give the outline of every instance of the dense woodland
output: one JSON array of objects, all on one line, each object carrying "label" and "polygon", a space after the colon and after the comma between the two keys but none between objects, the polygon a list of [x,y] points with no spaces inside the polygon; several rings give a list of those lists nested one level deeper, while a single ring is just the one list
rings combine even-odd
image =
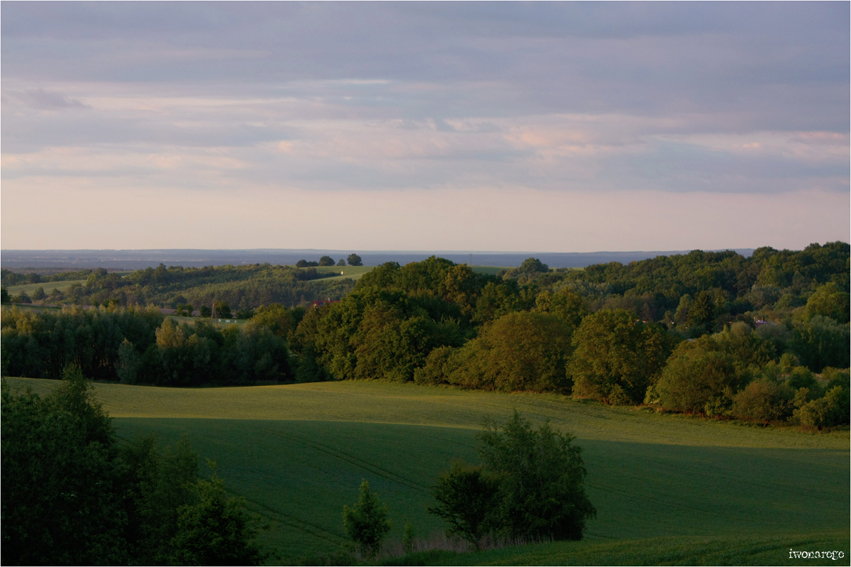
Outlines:
[{"label": "dense woodland", "polygon": [[[376,379],[492,390],[551,392],[616,404],[646,404],[673,411],[820,427],[848,424],[849,308],[849,244],[836,242],[795,251],[760,248],[747,258],[733,252],[695,252],[625,264],[610,263],[579,270],[551,270],[532,257],[521,266],[493,277],[436,257],[403,266],[389,262],[364,275],[349,292],[350,280],[333,280],[334,294],[301,277],[314,277],[309,270],[275,266],[224,267],[195,270],[162,267],[138,271],[124,278],[101,269],[91,273],[78,295],[101,303],[98,310],[69,308],[53,313],[4,308],[2,320],[3,372],[9,375],[56,378],[67,363],[77,364],[92,379],[179,386],[357,379]],[[184,326],[136,304],[199,304],[218,300],[253,312],[246,326],[220,329],[203,320]],[[320,307],[292,307],[303,302],[291,294],[297,289],[313,289],[316,298],[343,297]],[[19,276],[4,271],[4,282]]]}]

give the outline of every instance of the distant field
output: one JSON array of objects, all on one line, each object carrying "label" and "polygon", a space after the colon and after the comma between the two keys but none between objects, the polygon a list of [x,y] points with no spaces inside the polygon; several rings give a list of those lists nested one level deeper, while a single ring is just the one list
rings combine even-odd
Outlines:
[{"label": "distant field", "polygon": [[190,325],[194,325],[194,323],[201,320],[210,321],[219,328],[223,328],[233,324],[235,324],[241,327],[246,323],[247,319],[237,319],[233,318],[229,319],[223,318],[212,320],[208,317],[194,317],[171,315],[167,315],[166,317],[176,322],[183,323]]},{"label": "distant field", "polygon": [[511,269],[506,267],[481,266],[471,266],[471,269],[475,272],[484,274],[489,275],[495,275],[502,270]]},{"label": "distant field", "polygon": [[[351,278],[357,280],[364,274],[374,269],[374,266],[366,266],[354,267],[350,266],[342,267],[337,266],[329,267],[317,267],[316,270],[321,273],[338,272],[345,272],[335,277],[323,279],[323,281],[334,279]],[[495,275],[500,271],[508,268],[503,267],[481,266],[470,266],[476,272],[491,275]]]},{"label": "distant field", "polygon": [[[847,542],[849,511],[849,440],[847,431],[824,435],[743,426],[577,402],[555,395],[511,395],[375,382],[346,382],[222,389],[176,389],[97,384],[97,395],[114,418],[119,434],[128,439],[151,431],[170,444],[186,433],[202,457],[216,461],[229,490],[246,498],[250,507],[272,523],[263,541],[278,548],[282,561],[295,561],[306,555],[333,551],[344,542],[341,507],[354,502],[363,477],[388,505],[395,524],[390,537],[398,540],[407,517],[423,537],[442,528],[441,522],[427,514],[430,485],[453,457],[476,462],[475,436],[484,417],[507,418],[514,408],[538,423],[547,418],[559,429],[573,432],[584,451],[590,496],[599,516],[589,524],[585,541],[487,552],[480,557],[483,563],[504,564],[756,562],[784,563],[778,553],[813,539]],[[6,378],[13,387],[27,386],[44,393],[56,385],[55,381]],[[724,549],[733,542],[744,542],[724,560]],[[461,564],[479,559],[457,556],[447,562]],[[661,538],[645,550],[647,538]]]},{"label": "distant field", "polygon": [[320,273],[335,273],[339,275],[332,277],[324,278],[320,281],[327,281],[337,279],[345,279],[345,278],[357,280],[364,274],[374,269],[374,266],[323,266],[314,268]]},{"label": "distant field", "polygon": [[[67,280],[52,282],[45,282],[34,284],[26,284],[14,286],[7,288],[8,293],[11,295],[19,294],[23,291],[30,295],[41,286],[49,296],[54,288],[64,293],[74,284],[85,285],[86,281],[84,278],[80,280]],[[320,281],[326,281],[338,279],[349,279],[358,280],[364,274],[373,270],[375,266],[324,266],[314,268],[320,273],[334,273],[338,275],[332,277],[324,278]],[[501,270],[509,268],[502,267],[480,266],[472,266],[473,270],[479,273],[495,275]],[[125,276],[133,272],[123,271],[125,272],[115,272],[120,275]]]},{"label": "distant field", "polygon": [[74,284],[86,285],[86,280],[67,280],[51,282],[44,282],[33,284],[26,284],[8,287],[7,292],[11,295],[15,295],[19,294],[23,291],[29,295],[36,291],[40,286],[49,295],[53,289],[57,289],[61,292],[65,292]]}]

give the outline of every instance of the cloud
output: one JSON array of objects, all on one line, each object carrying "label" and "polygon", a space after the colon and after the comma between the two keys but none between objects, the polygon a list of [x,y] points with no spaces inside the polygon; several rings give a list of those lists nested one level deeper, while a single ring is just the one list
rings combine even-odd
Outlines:
[{"label": "cloud", "polygon": [[90,109],[92,107],[83,103],[79,100],[69,97],[61,93],[57,92],[46,91],[40,88],[35,88],[17,92],[13,91],[3,93],[4,98],[10,99],[14,99],[25,105],[38,110]]},{"label": "cloud", "polygon": [[[590,203],[573,224],[613,214],[629,225],[630,208],[602,207],[608,198],[638,206],[640,193],[664,210],[666,194],[672,207],[701,206],[709,194],[728,204],[763,206],[771,194],[788,205],[801,195],[833,195],[817,199],[832,206],[849,192],[849,4],[835,3],[218,3],[4,3],[2,23],[2,170],[5,222],[33,185],[61,201],[62,187],[87,187],[121,199],[127,194],[190,202],[211,194],[219,204],[250,191],[257,210],[285,206],[283,194],[306,206],[308,193],[321,200],[354,199],[420,208],[426,217],[408,223],[412,230],[435,230],[442,213],[418,203],[458,194],[452,205],[469,212],[484,210],[500,223],[526,209],[499,191],[516,191],[546,208],[571,200]],[[72,199],[64,209],[82,214],[85,207]],[[258,233],[257,224],[245,219],[243,229]]]}]

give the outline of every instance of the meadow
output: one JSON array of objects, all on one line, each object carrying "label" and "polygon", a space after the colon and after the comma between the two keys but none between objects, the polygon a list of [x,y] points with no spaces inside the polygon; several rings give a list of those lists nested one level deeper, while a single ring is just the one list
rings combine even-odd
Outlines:
[{"label": "meadow", "polygon": [[[354,503],[361,479],[366,479],[389,508],[394,525],[389,537],[399,541],[407,518],[423,538],[442,529],[442,523],[425,512],[431,501],[429,486],[454,457],[477,463],[475,435],[485,418],[506,419],[514,409],[535,422],[549,420],[556,428],[573,433],[584,452],[589,496],[598,511],[582,542],[555,542],[486,551],[476,554],[432,556],[429,562],[455,564],[819,564],[831,561],[788,560],[789,549],[812,550],[831,548],[849,553],[849,439],[847,430],[825,434],[757,427],[664,414],[644,409],[585,403],[554,395],[488,393],[380,382],[338,382],[241,388],[173,389],[96,383],[97,396],[114,419],[119,436],[126,439],[153,432],[167,444],[186,434],[201,457],[215,461],[229,491],[245,498],[250,508],[270,524],[261,541],[278,550],[273,562],[296,562],[305,557],[336,552],[345,541],[342,523],[342,505]],[[8,385],[45,392],[57,385],[55,381],[7,378]]]},{"label": "meadow", "polygon": [[335,273],[339,275],[323,278],[324,280],[341,279],[349,279],[358,280],[364,274],[375,268],[372,266],[321,266],[314,269],[321,274]]},{"label": "meadow", "polygon": [[[336,276],[325,278],[323,280],[343,279],[347,278],[357,280],[365,274],[373,270],[375,266],[323,266],[321,267],[315,267],[316,271],[323,274],[328,273],[343,273]],[[474,272],[490,275],[495,275],[503,270],[510,269],[509,267],[477,266],[469,266]]]},{"label": "meadow", "polygon": [[57,289],[61,292],[66,292],[73,284],[85,285],[87,280],[83,279],[78,280],[66,280],[51,282],[43,282],[39,283],[18,285],[7,288],[7,292],[11,295],[18,295],[23,292],[30,296],[39,288],[42,288],[47,294],[51,293],[53,289]]}]

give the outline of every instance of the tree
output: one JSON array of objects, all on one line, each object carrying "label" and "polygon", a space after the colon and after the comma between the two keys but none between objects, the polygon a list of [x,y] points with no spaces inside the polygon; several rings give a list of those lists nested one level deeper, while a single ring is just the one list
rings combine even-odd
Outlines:
[{"label": "tree", "polygon": [[849,390],[843,386],[834,386],[823,397],[813,400],[803,405],[793,413],[803,425],[820,427],[830,427],[849,423]]},{"label": "tree", "polygon": [[214,303],[215,309],[218,316],[219,317],[228,319],[232,317],[232,313],[230,307],[226,302],[222,301],[218,301]]},{"label": "tree", "polygon": [[289,333],[294,332],[303,313],[303,309],[289,310],[285,306],[275,303],[259,307],[254,313],[251,320],[256,324],[268,328],[276,335],[283,338],[287,337]]},{"label": "tree", "polygon": [[120,382],[124,384],[135,384],[141,362],[141,358],[133,344],[125,338],[118,348],[118,363],[116,371]]},{"label": "tree", "polygon": [[275,382],[288,380],[292,375],[286,341],[268,328],[249,321],[243,327],[233,334],[231,341],[226,341],[225,366],[229,371],[229,379],[235,382],[271,381]]},{"label": "tree", "polygon": [[340,259],[337,263],[336,265],[341,267],[346,265],[345,261],[344,259]]},{"label": "tree", "polygon": [[439,505],[428,508],[428,512],[442,518],[449,526],[446,532],[450,535],[459,535],[479,550],[481,538],[495,527],[496,513],[498,508],[500,479],[480,466],[475,467],[456,459],[452,464],[450,469],[442,473],[432,491],[432,495]]},{"label": "tree", "polygon": [[159,449],[155,436],[152,434],[135,439],[121,447],[121,458],[126,465],[127,499],[126,509],[129,522],[127,536],[130,555],[136,564],[162,565],[176,562],[171,540],[178,531],[178,512],[180,508],[195,502],[198,467],[198,454],[192,450],[191,445],[186,437],[181,438],[173,448]]},{"label": "tree", "polygon": [[813,315],[808,321],[802,324],[796,324],[793,330],[793,336],[789,346],[792,350],[811,371],[819,372],[825,367],[845,368],[849,366],[849,324],[839,324],[835,319],[821,315]]},{"label": "tree", "polygon": [[583,486],[586,475],[580,447],[573,445],[574,436],[555,431],[548,422],[536,429],[515,411],[512,418],[501,424],[491,421],[486,423],[485,430],[477,435],[480,445],[479,450],[485,469],[500,478],[499,501],[497,520],[501,533],[512,538],[545,538],[578,540],[582,538],[586,520],[596,516],[596,510],[587,497]]},{"label": "tree", "polygon": [[241,500],[226,499],[220,479],[197,481],[197,455],[185,439],[179,442],[175,451],[158,452],[153,436],[119,446],[109,417],[94,396],[92,386],[78,367],[70,366],[65,369],[62,384],[44,399],[28,390],[24,393],[12,392],[4,380],[2,388],[2,516],[2,563],[13,564],[256,564],[263,558],[254,541],[256,531],[249,523]]},{"label": "tree", "polygon": [[407,553],[411,553],[413,549],[416,533],[414,528],[412,524],[409,519],[406,519],[403,535],[403,550]]},{"label": "tree", "polygon": [[549,267],[545,264],[542,263],[539,259],[530,257],[523,261],[520,267],[520,271],[524,273],[530,274],[539,273],[544,273],[549,271]]},{"label": "tree", "polygon": [[362,266],[362,260],[360,256],[354,253],[353,253],[348,256],[347,261],[350,266]]},{"label": "tree", "polygon": [[693,301],[688,310],[688,323],[695,326],[700,325],[707,325],[713,321],[716,309],[711,292],[707,291],[701,291],[695,296]]},{"label": "tree", "polygon": [[585,298],[568,288],[564,288],[553,294],[548,290],[542,291],[536,298],[536,302],[535,311],[552,314],[558,317],[570,325],[572,331],[579,327],[583,318],[590,313]]},{"label": "tree", "polygon": [[177,531],[171,540],[173,559],[177,565],[260,565],[265,557],[255,540],[258,531],[245,510],[242,499],[228,498],[225,492],[223,481],[216,475],[214,470],[212,478],[208,480],[199,480],[195,486],[196,495],[194,503],[182,506],[178,511]]},{"label": "tree", "polygon": [[12,393],[4,382],[2,390],[2,515],[2,564],[119,564],[127,562],[127,550],[123,535],[126,523],[122,499],[121,470],[116,459],[116,447],[111,421],[93,397],[91,383],[84,378],[78,368],[69,366],[65,369],[63,382],[53,394],[43,398],[29,391],[21,394]]},{"label": "tree", "polygon": [[744,369],[737,368],[736,359],[733,355],[720,349],[713,337],[705,336],[698,340],[680,343],[669,359],[655,388],[663,409],[701,413],[707,415],[716,415],[726,413],[732,405],[735,394],[747,380]]},{"label": "tree", "polygon": [[322,256],[319,261],[319,266],[334,266],[335,264],[334,260],[328,256]]},{"label": "tree", "polygon": [[358,502],[351,508],[344,506],[343,513],[344,526],[347,534],[354,543],[358,545],[363,553],[373,556],[379,551],[382,541],[392,527],[387,507],[379,500],[378,495],[370,490],[368,482],[364,479],[360,485]]},{"label": "tree", "polygon": [[736,394],[731,414],[739,418],[758,420],[766,423],[788,417],[792,412],[791,400],[794,394],[793,390],[789,387],[766,378],[763,378],[752,382]]},{"label": "tree", "polygon": [[602,310],[584,318],[573,336],[574,354],[567,369],[574,381],[573,394],[582,397],[588,397],[616,404],[642,403],[649,386],[654,382],[660,373],[671,348],[671,340],[660,325],[636,323],[632,314],[622,309],[614,310]]},{"label": "tree", "polygon": [[849,294],[843,291],[832,281],[821,286],[809,297],[804,310],[804,317],[808,320],[817,315],[829,317],[840,323],[847,323],[849,320]]},{"label": "tree", "polygon": [[10,297],[4,285],[3,287],[0,287],[0,303],[5,304],[11,303],[10,302]]},{"label": "tree", "polygon": [[572,350],[571,341],[572,328],[557,316],[535,312],[514,312],[505,315],[483,327],[478,338],[468,341],[460,350],[456,359],[460,364],[445,377],[447,382],[471,387],[507,391],[533,391],[570,392],[570,385],[565,372],[567,361]]}]

